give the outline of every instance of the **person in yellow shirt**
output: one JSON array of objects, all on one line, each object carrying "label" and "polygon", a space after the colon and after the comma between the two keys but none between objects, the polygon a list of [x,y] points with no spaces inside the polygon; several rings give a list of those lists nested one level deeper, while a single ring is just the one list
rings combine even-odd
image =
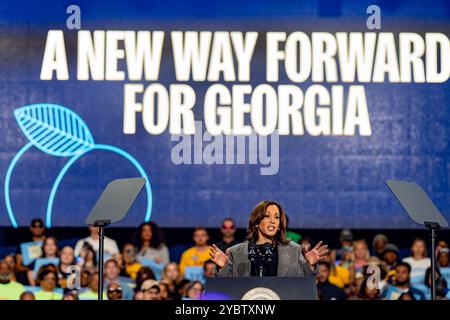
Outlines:
[{"label": "person in yellow shirt", "polygon": [[346,268],[343,266],[336,264],[336,250],[331,250],[328,255],[324,260],[324,261],[329,263],[330,265],[329,275],[328,280],[331,284],[338,286],[340,288],[344,288],[350,284],[350,271]]},{"label": "person in yellow shirt", "polygon": [[35,293],[35,300],[61,300],[63,296],[61,293],[55,291],[56,286],[58,277],[57,273],[53,270],[48,269],[44,269],[39,273],[38,277],[41,286],[41,290]]},{"label": "person in yellow shirt", "polygon": [[[90,275],[89,282],[89,289],[86,291],[78,295],[80,301],[81,300],[97,300],[98,298],[98,288],[99,274],[98,272],[94,272],[94,273]],[[102,294],[104,300],[107,300],[108,298],[105,292],[103,292],[103,296]]]},{"label": "person in yellow shirt", "polygon": [[184,274],[185,268],[191,266],[199,266],[203,267],[204,263],[210,259],[209,250],[209,245],[207,244],[209,237],[207,230],[205,228],[199,227],[194,230],[193,236],[194,246],[184,251],[181,257],[180,264],[180,270],[182,274]]},{"label": "person in yellow shirt", "polygon": [[329,282],[341,288],[343,288],[349,285],[350,283],[350,271],[344,267],[339,265],[333,264],[330,269]]},{"label": "person in yellow shirt", "polygon": [[23,285],[15,281],[13,281],[14,275],[13,271],[11,267],[5,260],[1,260],[0,263],[0,300],[19,300],[20,296],[25,290]]},{"label": "person in yellow shirt", "polygon": [[134,280],[135,280],[138,272],[141,268],[142,266],[137,260],[137,251],[136,247],[132,244],[130,243],[126,243],[123,247],[123,257],[125,269],[126,274]]}]

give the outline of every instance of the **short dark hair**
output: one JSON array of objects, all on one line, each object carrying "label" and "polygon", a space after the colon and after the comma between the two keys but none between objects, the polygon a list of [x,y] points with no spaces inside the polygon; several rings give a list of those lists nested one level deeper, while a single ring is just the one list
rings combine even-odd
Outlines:
[{"label": "short dark hair", "polygon": [[396,267],[394,268],[402,267],[402,266],[408,269],[408,273],[411,273],[411,265],[408,263],[402,261],[402,262],[397,263]]},{"label": "short dark hair", "polygon": [[104,265],[105,269],[106,267],[109,263],[113,263],[117,266],[116,267],[120,268],[119,266],[119,262],[118,264],[117,260],[110,258],[112,259],[108,259],[105,263]]},{"label": "short dark hair", "polygon": [[203,227],[199,226],[201,227],[196,227],[193,232],[194,233],[198,231],[204,231],[208,233],[207,229],[204,227]]},{"label": "short dark hair", "polygon": [[42,225],[40,226],[44,227],[44,223],[42,219],[40,218],[33,218],[31,221],[30,226],[32,226],[36,224],[36,223]]},{"label": "short dark hair", "polygon": [[186,279],[182,279],[178,284],[177,288],[178,287],[180,289],[182,289],[185,285],[190,283],[190,280]]},{"label": "short dark hair", "polygon": [[194,236],[197,231],[204,231],[209,237],[209,234],[206,228],[204,227],[203,227],[199,226],[201,227],[196,227],[193,232],[192,235]]},{"label": "short dark hair", "polygon": [[221,223],[222,226],[225,222],[229,221],[233,223],[234,226],[236,224],[234,220],[235,219],[230,218],[232,217],[226,217],[228,218],[224,218]]},{"label": "short dark hair", "polygon": [[405,297],[408,296],[413,300],[417,300],[414,296],[412,292],[409,289],[409,291],[402,293],[397,300],[401,300]]},{"label": "short dark hair", "polygon": [[319,266],[322,265],[326,267],[327,267],[328,270],[332,269],[331,268],[331,266],[329,262],[325,261],[320,261],[319,264]]},{"label": "short dark hair", "polygon": [[40,271],[38,275],[38,279],[41,283],[45,277],[49,274],[53,274],[55,277],[56,282],[58,279],[58,273],[51,269],[46,268]]},{"label": "short dark hair", "polygon": [[215,265],[214,261],[210,259],[206,261],[205,261],[203,265],[203,269],[206,270],[206,265],[209,264],[214,264]]},{"label": "short dark hair", "polygon": [[194,285],[199,284],[202,286],[202,291],[204,291],[204,285],[201,281],[197,280],[193,281],[189,282],[189,283],[186,289],[186,293],[187,295],[188,291],[194,287]]}]

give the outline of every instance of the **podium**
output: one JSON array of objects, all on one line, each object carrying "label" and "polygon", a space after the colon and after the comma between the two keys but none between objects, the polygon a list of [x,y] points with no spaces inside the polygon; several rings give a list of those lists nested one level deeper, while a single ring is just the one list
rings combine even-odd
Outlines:
[{"label": "podium", "polygon": [[217,277],[213,278],[207,278],[205,289],[204,299],[209,300],[318,300],[316,281],[315,277]]}]

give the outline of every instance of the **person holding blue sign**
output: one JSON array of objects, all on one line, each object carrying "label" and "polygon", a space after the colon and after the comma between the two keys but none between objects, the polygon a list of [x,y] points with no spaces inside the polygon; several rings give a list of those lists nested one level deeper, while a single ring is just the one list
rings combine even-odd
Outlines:
[{"label": "person holding blue sign", "polygon": [[57,239],[52,236],[48,236],[45,240],[42,246],[42,256],[34,261],[28,266],[29,270],[27,276],[28,274],[28,280],[31,285],[35,285],[36,281],[37,272],[41,266],[51,263],[57,265],[59,264],[59,251]]},{"label": "person holding blue sign", "polygon": [[[30,265],[36,259],[42,256],[42,246],[44,241],[46,237],[45,232],[44,222],[39,218],[34,218],[31,222],[29,228],[31,236],[29,241],[20,243],[18,250],[19,254],[16,255],[17,265],[19,268],[20,277],[27,278],[27,273],[28,269],[26,267]],[[23,279],[26,283],[27,279]]]}]

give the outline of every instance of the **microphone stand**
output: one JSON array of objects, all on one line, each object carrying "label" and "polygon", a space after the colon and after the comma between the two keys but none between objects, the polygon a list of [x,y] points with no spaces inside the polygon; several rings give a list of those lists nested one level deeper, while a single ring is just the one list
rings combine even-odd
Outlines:
[{"label": "microphone stand", "polygon": [[103,300],[103,293],[104,281],[103,277],[104,271],[104,228],[108,225],[110,224],[110,220],[96,220],[94,224],[94,226],[98,227],[99,229],[99,272],[98,293],[98,300]]}]

